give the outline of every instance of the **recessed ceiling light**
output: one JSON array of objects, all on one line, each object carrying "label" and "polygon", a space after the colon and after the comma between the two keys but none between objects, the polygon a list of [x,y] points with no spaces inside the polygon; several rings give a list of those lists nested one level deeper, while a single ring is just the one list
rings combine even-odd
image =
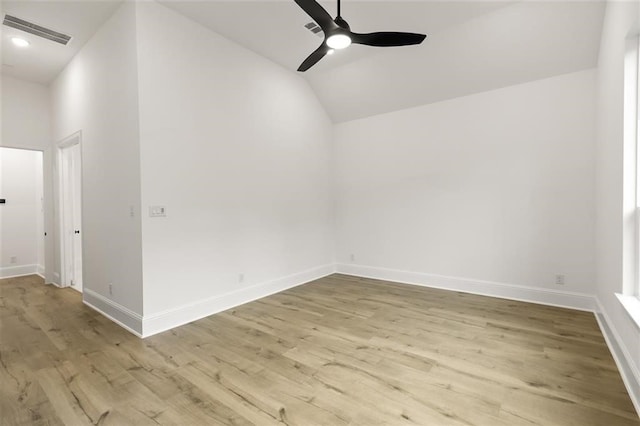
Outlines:
[{"label": "recessed ceiling light", "polygon": [[13,37],[11,40],[15,46],[20,47],[22,48],[27,47],[30,45],[29,41],[26,40],[22,38],[17,37]]},{"label": "recessed ceiling light", "polygon": [[331,55],[335,53],[335,50],[333,49],[329,49],[327,52],[328,55]]}]

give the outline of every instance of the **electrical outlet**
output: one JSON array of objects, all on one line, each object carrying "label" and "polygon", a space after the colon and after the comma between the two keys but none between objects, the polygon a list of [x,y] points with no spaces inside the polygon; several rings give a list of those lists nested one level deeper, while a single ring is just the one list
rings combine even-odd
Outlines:
[{"label": "electrical outlet", "polygon": [[238,281],[239,283],[243,283],[245,278],[244,274],[242,273],[241,272],[238,276]]},{"label": "electrical outlet", "polygon": [[10,263],[12,264],[16,264],[17,262],[17,257],[15,256],[11,256],[10,259]]},{"label": "electrical outlet", "polygon": [[558,285],[564,285],[565,283],[565,275],[561,274],[557,274],[555,277],[555,284]]},{"label": "electrical outlet", "polygon": [[113,295],[113,285],[114,284],[110,283],[108,285],[109,290],[109,294],[112,295]]},{"label": "electrical outlet", "polygon": [[355,262],[355,254],[350,254],[350,260],[351,262]]}]

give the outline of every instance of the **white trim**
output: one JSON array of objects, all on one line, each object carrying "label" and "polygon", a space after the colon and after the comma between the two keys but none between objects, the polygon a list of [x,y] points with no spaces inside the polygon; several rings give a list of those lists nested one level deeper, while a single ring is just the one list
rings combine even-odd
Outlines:
[{"label": "white trim", "polygon": [[61,153],[63,149],[76,145],[82,146],[82,130],[79,130],[56,143],[55,158],[54,160],[57,167],[53,172],[57,174],[58,194],[57,200],[58,202],[58,231],[60,236],[59,240],[60,258],[60,276],[59,281],[65,288],[70,286],[67,274],[67,261],[66,257],[67,253],[66,248],[64,206],[65,204],[63,200],[64,195],[63,193],[62,158]]},{"label": "white trim", "polygon": [[53,275],[53,280],[49,281],[51,282],[46,282],[46,278],[45,280],[45,284],[52,284],[56,286],[57,287],[62,288],[62,286],[60,283],[60,276],[59,274],[54,272]]},{"label": "white trim", "polygon": [[408,284],[468,293],[541,304],[593,312],[595,307],[595,296],[588,294],[523,286],[519,285],[472,279],[390,269],[360,265],[348,264],[337,264],[335,269],[338,273],[382,280],[393,281]]},{"label": "white trim", "polygon": [[632,361],[632,357],[620,336],[599,300],[596,298],[597,309],[596,318],[606,342],[617,366],[631,400],[639,416],[640,416],[640,373]]},{"label": "white trim", "polygon": [[123,306],[88,288],[84,288],[83,295],[83,303],[111,320],[135,335],[142,338],[142,316],[135,312]]},{"label": "white trim", "polygon": [[37,271],[36,273],[42,277],[45,278],[45,269],[44,265],[37,265]]},{"label": "white trim", "polygon": [[334,264],[328,264],[297,273],[230,292],[192,303],[184,305],[151,315],[143,317],[142,337],[147,337],[194,321],[214,314],[285,290],[330,275],[335,272]]},{"label": "white trim", "polygon": [[616,292],[616,296],[636,326],[640,329],[640,298],[633,296],[629,296],[617,293]]},{"label": "white trim", "polygon": [[79,130],[64,138],[55,145],[60,149],[66,148],[77,144],[81,143],[82,137],[82,130]]},{"label": "white trim", "polygon": [[21,265],[17,266],[5,267],[0,268],[0,278],[11,278],[30,275],[38,274],[38,264],[30,264],[28,265]]}]

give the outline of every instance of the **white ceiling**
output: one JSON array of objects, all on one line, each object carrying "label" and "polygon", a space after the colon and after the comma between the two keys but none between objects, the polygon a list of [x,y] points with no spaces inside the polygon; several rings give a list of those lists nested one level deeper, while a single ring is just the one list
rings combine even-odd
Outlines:
[{"label": "white ceiling", "polygon": [[604,9],[604,3],[586,2],[525,2],[511,5],[436,32],[427,31],[430,36],[423,44],[415,48],[376,49],[376,55],[370,55],[351,63],[309,75],[310,83],[334,121],[344,121],[421,105],[584,69],[596,67]]},{"label": "white ceiling", "polygon": [[[53,80],[70,60],[93,35],[102,24],[114,13],[121,1],[72,1],[68,2],[52,1],[36,1],[23,0],[19,1],[0,1],[1,20],[8,14],[65,34],[72,36],[72,40],[65,46],[6,26],[1,24],[1,39],[2,73],[30,81],[46,84]],[[32,44],[26,49],[16,48],[10,41],[15,35],[28,40]]]},{"label": "white ceiling", "polygon": [[[383,31],[425,32],[429,36],[423,45],[397,48],[376,48],[354,45],[323,60],[305,73],[298,73],[308,81],[334,121],[339,122],[433,102],[592,67],[596,64],[605,3],[594,1],[450,1],[344,0],[342,6],[342,15],[356,32]],[[193,20],[296,73],[298,66],[323,40],[303,27],[312,20],[292,1],[272,0],[249,1],[159,0],[165,5]],[[20,51],[8,44],[11,29],[2,25],[2,56],[4,73],[43,83],[50,82],[77,51],[118,6],[119,1],[81,1],[71,2],[22,0],[2,3],[2,11],[75,36],[68,48],[45,40],[33,40],[32,48]],[[335,2],[322,2],[331,15],[335,15]]]},{"label": "white ceiling", "polygon": [[[303,26],[313,20],[292,1],[218,1],[213,4],[209,2],[181,0],[158,0],[164,5],[269,59],[295,71],[303,60],[322,43],[323,38],[309,31]],[[376,1],[342,0],[342,15],[356,32],[389,31],[404,31],[433,34],[487,12],[510,4],[505,1],[492,2],[476,1],[459,2],[449,1]],[[325,58],[311,69],[314,74],[379,53],[383,49],[353,45],[347,50]],[[336,1],[319,1],[332,17],[336,15]]]}]

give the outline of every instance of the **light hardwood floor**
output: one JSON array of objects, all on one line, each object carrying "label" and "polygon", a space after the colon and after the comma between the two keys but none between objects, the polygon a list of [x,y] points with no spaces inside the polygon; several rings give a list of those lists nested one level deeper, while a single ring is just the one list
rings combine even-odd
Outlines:
[{"label": "light hardwood floor", "polygon": [[137,338],[82,304],[80,295],[73,290],[45,286],[37,276],[0,280],[0,424],[130,425],[163,424],[194,425],[216,424],[361,425],[640,425],[639,420],[592,314],[564,309],[338,275],[334,275],[143,340]]}]

